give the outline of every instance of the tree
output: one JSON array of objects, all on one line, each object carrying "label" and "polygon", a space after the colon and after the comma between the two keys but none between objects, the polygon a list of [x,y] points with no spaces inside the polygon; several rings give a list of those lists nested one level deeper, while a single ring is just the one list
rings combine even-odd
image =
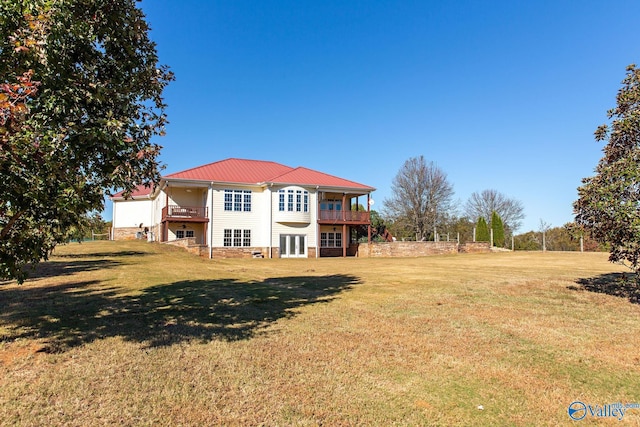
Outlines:
[{"label": "tree", "polygon": [[471,221],[466,217],[454,217],[448,225],[447,230],[451,232],[452,238],[456,238],[459,236],[461,243],[469,242],[473,240],[473,230],[475,226],[475,223]]},{"label": "tree", "polygon": [[481,215],[478,219],[476,226],[476,241],[483,242],[490,242],[490,237],[489,228],[487,222]]},{"label": "tree", "polygon": [[437,226],[438,220],[444,217],[451,208],[454,191],[452,185],[448,182],[446,174],[432,162],[427,163],[423,156],[409,158],[399,170],[392,183],[392,196],[384,201],[386,211],[395,223],[403,219],[414,231],[416,240],[423,240]]},{"label": "tree", "polygon": [[519,228],[524,217],[524,208],[521,202],[515,199],[510,198],[495,190],[491,189],[487,189],[479,193],[477,192],[472,193],[465,206],[464,210],[467,216],[474,219],[484,217],[486,221],[490,221],[493,212],[495,211],[500,217],[507,232],[510,234]]},{"label": "tree", "polygon": [[68,239],[70,227],[81,223],[84,213],[103,210],[104,195],[118,188],[128,193],[139,184],[149,185],[159,180],[158,145],[151,142],[153,136],[162,134],[166,121],[162,91],[173,77],[167,67],[159,66],[155,45],[148,37],[148,25],[134,0],[32,0],[0,2],[0,220],[0,277],[23,281],[26,276],[25,267],[46,258],[55,245]]},{"label": "tree", "polygon": [[585,229],[597,242],[610,244],[610,262],[625,263],[638,275],[640,256],[640,74],[640,69],[633,64],[626,68],[627,74],[617,95],[617,106],[608,111],[608,118],[613,120],[610,125],[604,124],[597,128],[595,135],[596,141],[607,141],[603,150],[604,154],[595,170],[595,176],[584,178],[578,190],[578,199],[573,206],[577,225]]},{"label": "tree", "polygon": [[75,240],[79,242],[92,235],[92,233],[101,234],[107,232],[107,225],[99,213],[94,212],[92,213],[83,215],[75,226],[70,227],[68,231],[68,238],[71,240]]},{"label": "tree", "polygon": [[493,231],[493,242],[494,246],[499,247],[504,247],[505,242],[505,238],[504,227],[502,220],[496,211],[493,211],[491,218],[491,228]]}]

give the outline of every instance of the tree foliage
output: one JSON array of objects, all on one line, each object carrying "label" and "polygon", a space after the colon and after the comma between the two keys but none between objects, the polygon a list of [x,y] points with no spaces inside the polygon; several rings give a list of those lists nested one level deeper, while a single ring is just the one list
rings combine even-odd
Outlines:
[{"label": "tree foliage", "polygon": [[496,211],[493,211],[491,218],[491,230],[493,230],[493,242],[494,246],[499,247],[504,247],[505,243],[505,234],[503,222],[502,220]]},{"label": "tree foliage", "polygon": [[480,216],[477,221],[476,226],[476,241],[481,242],[490,242],[490,234],[488,225],[486,221],[483,216]]},{"label": "tree foliage", "polygon": [[479,193],[477,192],[472,193],[465,205],[464,212],[471,218],[476,219],[480,217],[484,217],[486,221],[490,221],[493,212],[496,212],[500,217],[507,232],[512,233],[520,227],[524,216],[524,208],[521,202],[515,199],[510,198],[494,189],[487,189]]},{"label": "tree foliage", "polygon": [[173,77],[166,67],[158,66],[155,45],[148,37],[148,25],[134,0],[50,0],[4,1],[0,5],[0,174],[0,277],[24,280],[26,265],[46,258],[55,245],[66,240],[69,228],[80,223],[83,215],[90,211],[102,211],[105,193],[120,187],[129,193],[138,184],[148,184],[159,179],[158,157],[160,146],[151,142],[152,136],[162,134],[166,122],[162,91]]},{"label": "tree foliage", "polygon": [[604,124],[597,128],[595,135],[596,141],[607,141],[603,150],[604,154],[595,170],[595,176],[584,178],[578,190],[579,199],[573,205],[577,225],[589,232],[591,236],[601,243],[610,244],[610,261],[625,263],[638,274],[640,266],[640,87],[640,69],[631,64],[627,69],[627,74],[617,95],[617,106],[608,111],[608,118],[612,121],[610,125]]},{"label": "tree foliage", "polygon": [[452,206],[453,186],[449,183],[446,173],[439,168],[432,162],[427,163],[423,156],[409,158],[399,170],[392,183],[392,196],[384,201],[386,211],[394,223],[404,222],[414,231],[416,240],[421,240],[427,237],[437,224],[446,217]]},{"label": "tree foliage", "polygon": [[[583,237],[583,250],[587,252],[606,251],[607,249],[605,245],[600,244],[573,223],[568,223],[561,227],[548,227],[544,229],[546,238],[546,250],[551,251],[580,251],[580,237]],[[514,236],[514,250],[542,250],[542,229],[537,231],[531,231]]]}]

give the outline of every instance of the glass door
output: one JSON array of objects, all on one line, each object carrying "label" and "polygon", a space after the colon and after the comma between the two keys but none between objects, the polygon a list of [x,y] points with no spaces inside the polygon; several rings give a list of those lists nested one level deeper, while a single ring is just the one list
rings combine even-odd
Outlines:
[{"label": "glass door", "polygon": [[282,234],[284,235],[280,235],[280,257],[284,258],[295,257],[306,257],[306,235],[286,235]]}]

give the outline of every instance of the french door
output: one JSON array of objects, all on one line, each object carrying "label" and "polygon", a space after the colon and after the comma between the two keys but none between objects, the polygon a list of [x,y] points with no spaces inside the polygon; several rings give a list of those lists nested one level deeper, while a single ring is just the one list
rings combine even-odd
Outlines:
[{"label": "french door", "polygon": [[280,257],[284,258],[297,257],[306,257],[306,235],[298,235],[280,234]]}]

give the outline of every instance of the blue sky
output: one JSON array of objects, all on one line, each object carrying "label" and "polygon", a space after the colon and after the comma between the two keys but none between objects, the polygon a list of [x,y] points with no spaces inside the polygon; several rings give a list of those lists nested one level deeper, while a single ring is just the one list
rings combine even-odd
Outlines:
[{"label": "blue sky", "polygon": [[164,146],[161,157],[166,174],[230,157],[276,161],[291,166],[305,166],[376,187],[374,209],[380,210],[391,191],[392,179],[407,158],[422,155],[447,173],[461,207],[472,192],[493,188],[524,203],[526,217],[520,232],[538,228],[541,219],[557,227],[572,219],[572,204],[582,177],[592,175],[603,146],[593,140],[595,127],[607,121],[606,111],[615,105],[615,96],[628,64],[639,61],[638,0],[576,1],[371,1],[279,1],[271,0],[249,1],[144,0],[141,5],[152,28],[151,37],[156,42],[161,63],[170,66],[177,78],[165,91],[169,121],[167,135],[155,141]]}]

